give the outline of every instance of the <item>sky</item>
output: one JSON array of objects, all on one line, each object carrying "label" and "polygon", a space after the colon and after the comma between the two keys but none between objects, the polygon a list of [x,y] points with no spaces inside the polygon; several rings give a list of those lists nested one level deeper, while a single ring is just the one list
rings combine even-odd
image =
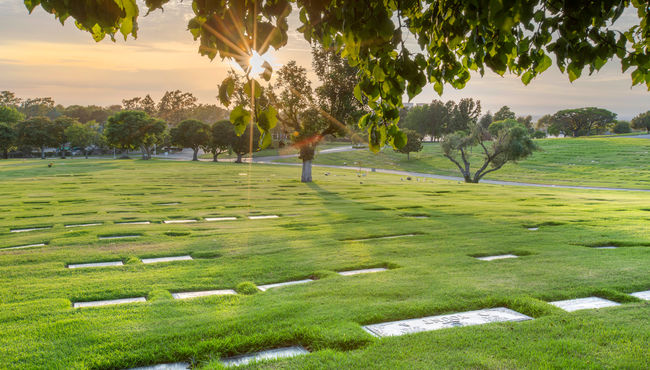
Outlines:
[{"label": "sky", "polygon": [[[167,91],[179,89],[193,93],[201,103],[217,104],[217,87],[231,67],[230,63],[222,61],[217,57],[214,61],[198,54],[198,44],[187,30],[187,22],[192,16],[190,1],[168,4],[163,12],[157,11],[145,17],[140,16],[138,38],[112,42],[108,37],[97,44],[87,32],[80,32],[70,20],[63,26],[39,7],[30,16],[20,0],[0,0],[0,90],[14,91],[20,98],[51,97],[58,103],[66,106],[74,104],[104,106],[121,103],[122,99],[149,94],[157,100]],[[650,109],[650,94],[645,86],[631,87],[630,75],[621,73],[620,64],[614,61],[592,76],[585,76],[572,83],[554,66],[525,87],[515,75],[499,76],[489,71],[482,77],[475,73],[465,89],[457,90],[447,85],[441,98],[428,86],[412,102],[427,103],[434,99],[453,100],[472,98],[480,100],[483,110],[494,112],[504,105],[508,105],[517,115],[531,115],[536,118],[564,109],[592,106],[602,107],[617,113],[619,119],[629,119]],[[311,47],[297,31],[297,16],[294,11],[290,17],[289,44],[269,56],[275,68],[293,59],[308,70],[314,86],[318,85],[318,78],[311,70]]]}]

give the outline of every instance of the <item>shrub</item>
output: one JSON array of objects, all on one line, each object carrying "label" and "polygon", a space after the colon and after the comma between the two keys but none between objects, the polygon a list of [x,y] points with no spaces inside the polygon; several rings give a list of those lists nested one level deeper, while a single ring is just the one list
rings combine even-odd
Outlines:
[{"label": "shrub", "polygon": [[619,121],[614,125],[613,130],[613,132],[617,134],[630,133],[631,131],[631,127],[629,122],[625,121]]},{"label": "shrub", "polygon": [[541,139],[546,137],[546,133],[545,132],[540,130],[536,130],[532,135],[533,138],[536,139]]},{"label": "shrub", "polygon": [[256,285],[252,282],[248,281],[244,282],[242,282],[237,285],[235,289],[239,294],[248,295],[250,295],[255,294],[259,292],[259,290]]}]

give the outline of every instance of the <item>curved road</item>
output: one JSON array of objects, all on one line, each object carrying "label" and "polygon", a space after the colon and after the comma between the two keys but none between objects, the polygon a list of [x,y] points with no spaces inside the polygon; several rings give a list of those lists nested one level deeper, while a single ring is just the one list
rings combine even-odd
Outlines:
[{"label": "curved road", "polygon": [[[621,188],[566,185],[542,184],[510,181],[490,180],[481,180],[481,183],[497,185],[536,187],[566,189],[596,190],[619,191],[646,192],[650,192],[650,189],[641,189]],[[313,164],[313,167],[343,169],[348,170],[372,172],[427,178],[457,181],[465,181],[460,177],[430,174],[426,173],[374,168]],[[293,166],[301,166],[301,163],[287,163],[275,162],[276,160],[281,159],[297,157],[298,153],[289,155],[284,155],[260,157],[253,157],[253,162],[263,164]],[[157,158],[175,160],[192,160],[192,151],[184,150],[183,152],[165,157],[159,155]],[[321,150],[318,154],[325,154],[358,150],[366,148],[354,148],[351,146],[344,146],[336,148]],[[646,138],[650,139],[650,135],[639,135],[638,138]],[[224,159],[220,162],[231,162],[235,159]],[[250,159],[245,157],[244,162],[250,162]]]}]

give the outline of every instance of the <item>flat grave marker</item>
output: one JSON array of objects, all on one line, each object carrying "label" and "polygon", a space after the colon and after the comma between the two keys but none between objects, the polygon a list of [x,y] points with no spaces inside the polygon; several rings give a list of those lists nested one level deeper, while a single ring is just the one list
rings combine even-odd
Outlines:
[{"label": "flat grave marker", "polygon": [[171,224],[188,223],[193,223],[199,221],[195,219],[186,219],[184,220],[168,220],[162,221],[166,224]]},{"label": "flat grave marker", "polygon": [[530,231],[535,231],[539,230],[539,227],[531,227],[527,229]]},{"label": "flat grave marker", "polygon": [[152,223],[149,221],[128,221],[126,222],[116,222],[113,224],[118,225],[148,225]]},{"label": "flat grave marker", "polygon": [[66,267],[70,269],[81,268],[101,267],[118,266],[122,266],[124,265],[122,261],[112,261],[110,262],[86,263],[80,264],[70,264]]},{"label": "flat grave marker", "polygon": [[475,257],[476,259],[484,261],[489,261],[503,259],[518,258],[518,256],[513,254],[505,254],[503,255],[486,256],[482,257]]},{"label": "flat grave marker", "polygon": [[44,230],[51,229],[52,227],[53,226],[50,226],[46,227],[42,227],[26,228],[10,229],[10,232],[14,233],[27,232],[31,231]]},{"label": "flat grave marker", "polygon": [[208,296],[217,295],[233,295],[238,294],[234,290],[230,289],[225,289],[221,290],[200,291],[188,292],[184,292],[172,293],[172,297],[175,299],[189,299]]},{"label": "flat grave marker", "polygon": [[186,363],[178,362],[180,363],[161,364],[149,366],[133,368],[129,369],[130,370],[185,370],[190,369],[190,364]]},{"label": "flat grave marker", "polygon": [[265,290],[281,287],[292,285],[302,284],[306,283],[311,282],[314,280],[312,279],[303,279],[305,280],[292,281],[270,284],[262,285],[258,286],[258,289],[262,291],[267,291]]},{"label": "flat grave marker", "polygon": [[249,219],[252,220],[268,219],[279,218],[279,216],[277,215],[261,215],[257,216],[248,216]]},{"label": "flat grave marker", "polygon": [[340,275],[344,276],[348,276],[360,274],[371,273],[386,271],[389,269],[385,268],[370,268],[368,269],[350,270],[346,271],[342,271],[336,272]]},{"label": "flat grave marker", "polygon": [[442,315],[368,325],[362,327],[372,335],[377,337],[398,336],[407,334],[451,328],[486,324],[497,322],[514,322],[532,320],[533,318],[515,311],[502,307]]},{"label": "flat grave marker", "polygon": [[640,299],[645,300],[650,300],[650,290],[648,290],[646,291],[636,292],[629,294]]},{"label": "flat grave marker", "polygon": [[148,264],[165,262],[180,261],[189,260],[193,260],[193,258],[189,255],[185,255],[181,256],[162,257],[156,258],[144,258],[140,260],[145,264]]},{"label": "flat grave marker", "polygon": [[71,224],[63,225],[67,228],[82,227],[98,226],[103,224],[101,223],[89,223],[85,224]]},{"label": "flat grave marker", "polygon": [[178,202],[170,202],[168,203],[154,203],[154,205],[163,206],[179,205],[182,203]]},{"label": "flat grave marker", "polygon": [[146,302],[146,297],[138,297],[136,298],[115,299],[113,300],[91,301],[85,302],[77,302],[73,303],[73,308],[96,307],[110,305],[126,304],[131,303],[142,302]]},{"label": "flat grave marker", "polygon": [[46,244],[44,243],[36,243],[38,244],[33,244],[17,246],[2,248],[0,248],[0,251],[5,250],[9,250],[22,249],[35,247],[46,246]]},{"label": "flat grave marker", "polygon": [[566,311],[569,312],[586,309],[593,309],[616,306],[620,305],[619,303],[608,300],[603,298],[597,297],[585,297],[587,298],[582,298],[566,300],[550,302],[549,303]]},{"label": "flat grave marker", "polygon": [[206,221],[210,222],[213,221],[226,221],[237,220],[237,217],[206,217],[205,220]]},{"label": "flat grave marker", "polygon": [[244,365],[255,361],[285,358],[289,358],[310,353],[303,346],[293,346],[289,347],[268,350],[222,359],[222,364],[227,367],[230,367]]},{"label": "flat grave marker", "polygon": [[602,246],[592,247],[595,249],[616,249],[619,247],[608,245],[610,246]]}]

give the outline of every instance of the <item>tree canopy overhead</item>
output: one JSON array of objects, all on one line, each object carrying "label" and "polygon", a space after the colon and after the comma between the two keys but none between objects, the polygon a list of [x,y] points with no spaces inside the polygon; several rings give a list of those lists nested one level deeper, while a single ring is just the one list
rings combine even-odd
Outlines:
[{"label": "tree canopy overhead", "polygon": [[[445,84],[462,89],[470,79],[470,70],[483,74],[488,69],[500,75],[509,72],[518,75],[525,85],[553,64],[553,56],[557,66],[572,81],[580,77],[586,69],[590,74],[600,69],[611,59],[620,59],[623,72],[630,71],[633,85],[645,84],[650,88],[650,3],[642,0],[589,0],[579,1],[545,0],[388,0],[381,1],[239,0],[206,1],[192,0],[193,18],[189,20],[188,29],[200,42],[199,53],[211,57],[231,58],[245,67],[253,53],[263,54],[270,47],[277,49],[286,44],[288,29],[287,17],[294,3],[300,14],[300,31],[308,41],[337,51],[359,70],[360,80],[355,94],[359,99],[366,98],[373,111],[360,119],[359,124],[368,131],[371,148],[377,149],[387,142],[399,146],[406,141],[396,126],[404,92],[412,99],[429,82],[440,95]],[[114,39],[117,34],[137,36],[139,10],[136,0],[24,0],[29,11],[40,5],[62,22],[71,17],[79,28],[90,32],[98,42],[107,35]],[[616,22],[628,7],[636,16],[633,24],[619,32]],[[147,12],[162,8],[170,0],[145,0]],[[414,37],[419,47],[416,51],[408,49],[405,42],[408,37]]]}]

